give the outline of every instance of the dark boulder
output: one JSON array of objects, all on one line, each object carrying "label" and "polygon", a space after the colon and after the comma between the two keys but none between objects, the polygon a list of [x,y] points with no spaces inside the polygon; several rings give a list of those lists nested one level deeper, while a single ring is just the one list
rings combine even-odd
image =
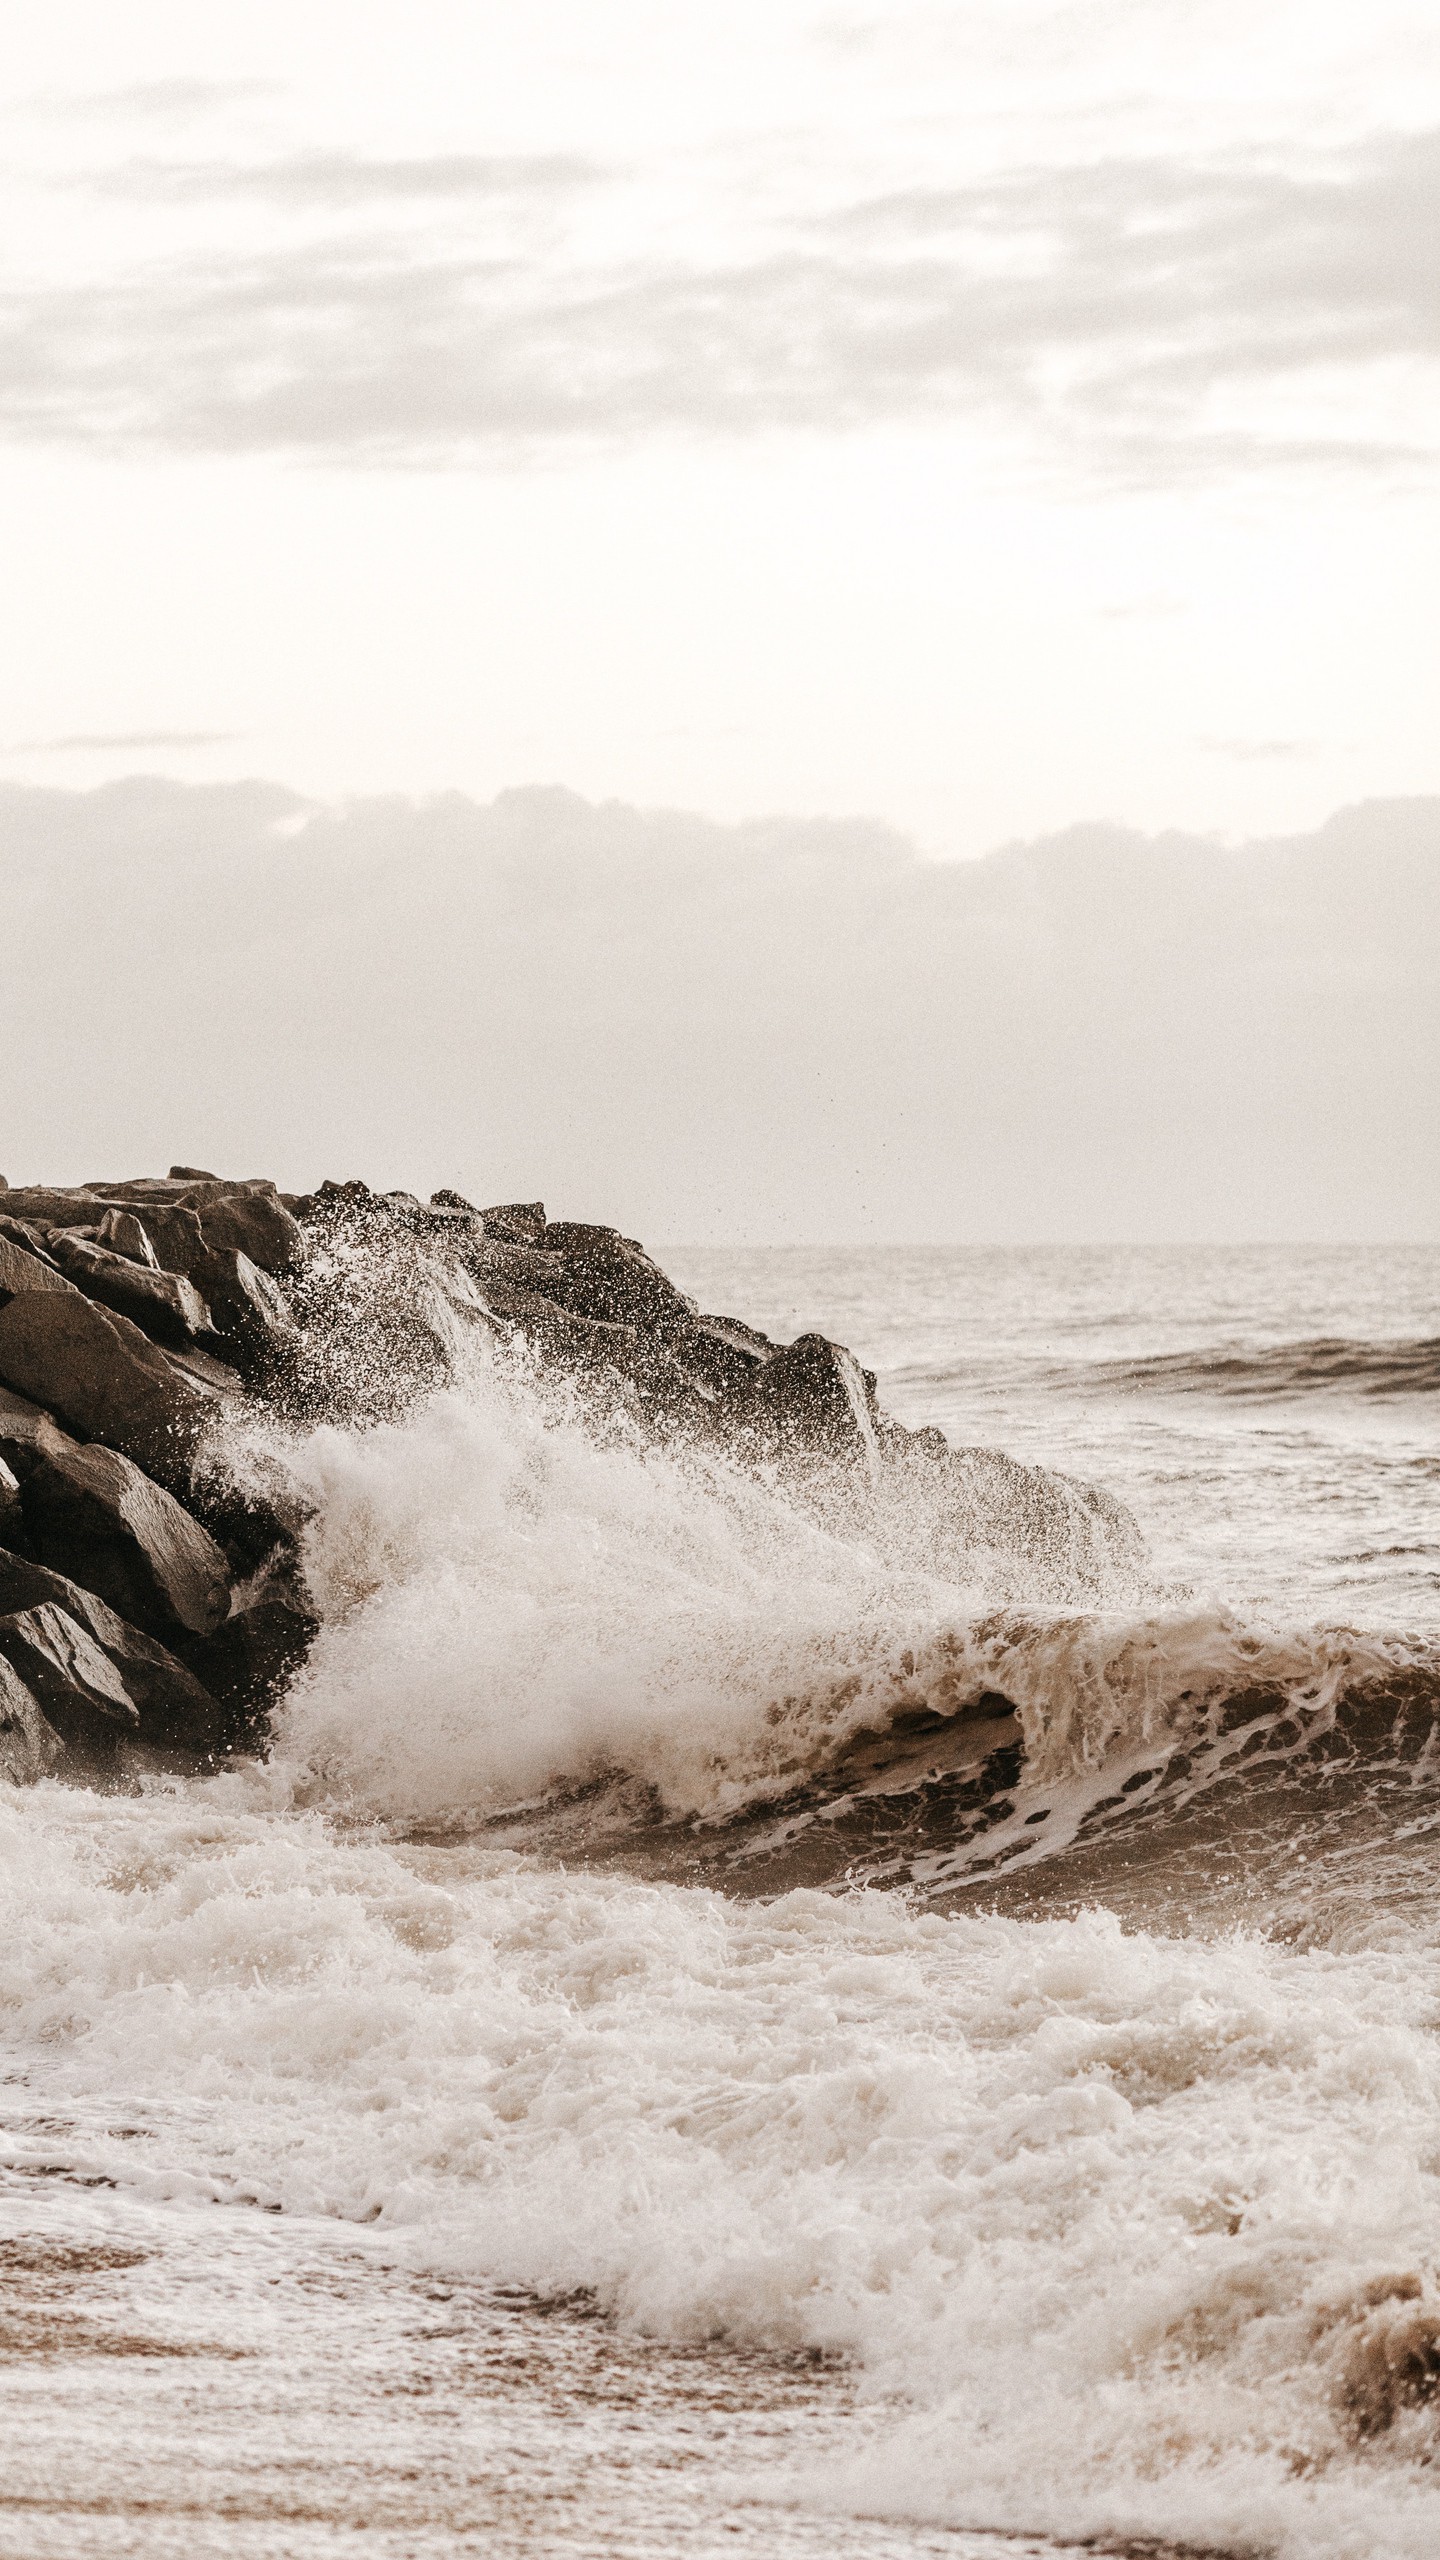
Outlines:
[{"label": "dark boulder", "polygon": [[677,1360],[686,1373],[697,1380],[720,1407],[727,1407],[746,1395],[762,1365],[772,1356],[775,1346],[764,1336],[735,1320],[701,1315],[690,1330],[671,1344]]},{"label": "dark boulder", "polygon": [[0,1386],[0,1458],[22,1482],[31,1469],[43,1459],[72,1449],[77,1445],[46,1412],[8,1388]]},{"label": "dark boulder", "polygon": [[34,1468],[23,1489],[23,1515],[29,1542],[38,1561],[98,1594],[127,1621],[167,1641],[178,1631],[206,1637],[223,1624],[230,1608],[230,1578],[225,1558],[207,1531],[167,1492],[118,1451],[95,1444],[48,1457]]},{"label": "dark boulder", "polygon": [[58,1231],[50,1248],[63,1274],[90,1297],[121,1314],[158,1342],[177,1345],[207,1341],[211,1336],[210,1312],[190,1280],[152,1264],[147,1265],[72,1232]]},{"label": "dark boulder", "polygon": [[817,1457],[875,1469],[879,1460],[873,1379],[846,1348],[812,1332],[775,1353],[756,1373],[736,1412],[737,1424],[763,1453],[784,1459]]},{"label": "dark boulder", "polygon": [[99,1307],[69,1287],[62,1293],[26,1292],[0,1308],[0,1382],[59,1415],[79,1435],[119,1450],[170,1490],[184,1493],[198,1448],[211,1425],[218,1401],[181,1375],[147,1336],[120,1314]]},{"label": "dark boulder", "polygon": [[16,1670],[0,1656],[0,1780],[13,1785],[30,1784],[53,1772],[65,1754],[60,1738]]},{"label": "dark boulder", "polygon": [[0,1298],[8,1298],[27,1292],[43,1292],[60,1293],[72,1287],[50,1258],[21,1245],[5,1234],[0,1234]]},{"label": "dark boulder", "polygon": [[3,1198],[6,1218],[31,1223],[43,1228],[96,1225],[104,1213],[105,1202],[87,1188],[65,1190],[40,1185],[7,1190]]},{"label": "dark boulder", "polygon": [[167,1647],[125,1622],[97,1595],[41,1565],[0,1548],[0,1618],[53,1608],[75,1623],[108,1660],[136,1713],[142,1740],[209,1755],[225,1740],[227,1717],[197,1677]]},{"label": "dark boulder", "polygon": [[318,1631],[318,1622],[297,1598],[270,1593],[234,1615],[210,1639],[185,1645],[186,1659],[205,1687],[229,1712],[237,1739],[254,1738],[302,1665]]},{"label": "dark boulder", "polygon": [[0,1455],[0,1544],[13,1548],[27,1544],[20,1493],[19,1479],[4,1458]]},{"label": "dark boulder", "polygon": [[481,1213],[485,1234],[503,1242],[522,1244],[536,1244],[545,1236],[547,1220],[543,1202],[501,1204],[485,1208]]},{"label": "dark boulder", "polygon": [[274,1275],[295,1266],[303,1258],[304,1240],[301,1228],[280,1203],[272,1188],[212,1193],[203,1198],[192,1195],[187,1204],[198,1210],[206,1244],[216,1251],[243,1254],[261,1270]]},{"label": "dark boulder", "polygon": [[573,1312],[596,1320],[627,1323],[656,1334],[689,1332],[697,1311],[638,1243],[609,1228],[554,1221],[544,1231],[545,1251],[562,1257],[561,1275],[552,1293]]},{"label": "dark boulder", "polygon": [[61,1740],[76,1750],[110,1752],[119,1736],[138,1736],[140,1718],[114,1664],[81,1623],[52,1602],[0,1617],[0,1656],[19,1677]]}]

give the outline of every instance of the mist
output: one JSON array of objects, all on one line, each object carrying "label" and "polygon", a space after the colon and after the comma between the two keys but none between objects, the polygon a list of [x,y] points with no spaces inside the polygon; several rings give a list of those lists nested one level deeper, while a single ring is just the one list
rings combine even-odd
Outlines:
[{"label": "mist", "polygon": [[651,1243],[1426,1239],[1440,1234],[1440,798],[1372,802],[1341,811],[1315,832],[1238,846],[1095,823],[945,865],[879,822],[772,819],[732,826],[545,789],[324,805],[267,782],[198,787],[141,778],[82,793],[12,786],[0,793],[0,971],[6,1067],[0,1169],[9,1180],[82,1180],[190,1162],[306,1188],[329,1175],[491,1199],[544,1196],[553,1215],[618,1223]]}]

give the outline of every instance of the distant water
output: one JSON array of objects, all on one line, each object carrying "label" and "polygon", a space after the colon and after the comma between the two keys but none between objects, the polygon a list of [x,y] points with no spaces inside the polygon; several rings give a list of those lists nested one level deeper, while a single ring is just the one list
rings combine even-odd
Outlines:
[{"label": "distant water", "polygon": [[1440,2543],[1440,1251],[670,1252],[665,1263],[701,1301],[785,1336],[815,1326],[853,1344],[898,1417],[1110,1489],[1147,1542],[1041,1539],[1034,1494],[979,1462],[959,1546],[913,1507],[862,1519],[688,1458],[594,1440],[497,1366],[394,1430],[314,1433],[298,1454],[323,1504],[309,1559],[327,1628],[267,1767],[120,1800],[54,1787],[0,1795],[0,2560],[142,2555],[682,2554],[1001,2555],[1194,2549],[1417,2560]]}]

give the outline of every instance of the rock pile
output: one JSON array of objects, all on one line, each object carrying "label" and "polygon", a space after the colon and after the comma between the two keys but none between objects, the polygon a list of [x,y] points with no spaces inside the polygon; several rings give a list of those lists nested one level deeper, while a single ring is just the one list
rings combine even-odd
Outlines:
[{"label": "rock pile", "polygon": [[953,1453],[937,1431],[908,1432],[878,1411],[874,1379],[844,1347],[812,1333],[783,1348],[742,1322],[701,1312],[636,1242],[607,1227],[548,1220],[541,1202],[477,1208],[448,1190],[429,1199],[334,1181],[303,1197],[181,1166],[164,1178],[95,1181],[74,1188],[0,1188],[0,1777],[19,1782],[58,1772],[127,1783],[139,1769],[209,1765],[262,1744],[272,1702],[304,1658],[315,1632],[299,1559],[305,1507],[293,1485],[238,1480],[226,1459],[226,1423],[259,1411],[297,1425],[321,1419],[359,1426],[395,1418],[451,1375],[475,1329],[527,1347],[537,1372],[562,1374],[597,1420],[720,1450],[745,1464],[847,1486],[856,1500],[883,1501],[923,1483],[937,1561],[951,1567],[996,1491],[1068,1568],[1123,1550],[1134,1529],[1107,1498],[989,1452]]}]

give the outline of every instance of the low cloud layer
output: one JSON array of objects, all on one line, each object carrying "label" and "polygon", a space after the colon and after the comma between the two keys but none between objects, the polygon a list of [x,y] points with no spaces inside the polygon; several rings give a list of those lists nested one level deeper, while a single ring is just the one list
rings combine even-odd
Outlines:
[{"label": "low cloud layer", "polygon": [[615,1221],[653,1241],[1421,1237],[1440,1235],[1440,800],[1377,803],[1342,813],[1313,835],[1226,851],[1200,840],[1089,826],[962,865],[934,865],[878,824],[774,821],[733,828],[535,789],[480,806],[459,796],[321,808],[277,786],[127,782],[89,793],[0,790],[0,981],[8,1071],[0,1171],[74,1179],[193,1161],[305,1183],[351,1174],[494,1197],[544,1194],[555,1213]]},{"label": "low cloud layer", "polygon": [[114,269],[9,284],[0,296],[0,431],[109,449],[276,453],[372,463],[453,463],[676,433],[707,436],[951,421],[1020,442],[1032,458],[1140,485],[1310,464],[1410,473],[1435,461],[1433,369],[1440,356],[1440,132],[1388,133],[1282,160],[1249,149],[1214,156],[1107,156],[805,206],[714,180],[720,247],[656,216],[647,248],[627,174],[569,155],[367,157],[329,150],[252,161],[131,159],[86,182],[103,203],[172,229]]}]

